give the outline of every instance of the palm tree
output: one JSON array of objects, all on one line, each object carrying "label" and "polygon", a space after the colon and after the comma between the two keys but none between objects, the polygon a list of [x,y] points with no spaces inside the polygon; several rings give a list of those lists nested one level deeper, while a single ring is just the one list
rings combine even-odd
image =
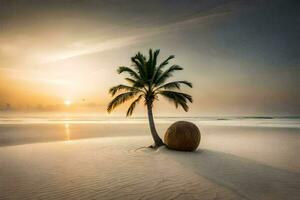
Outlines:
[{"label": "palm tree", "polygon": [[163,142],[157,133],[155,126],[152,110],[154,101],[157,100],[159,95],[174,103],[176,107],[181,106],[187,113],[188,107],[187,103],[192,101],[191,95],[175,91],[180,89],[182,84],[192,88],[192,83],[185,81],[175,81],[167,82],[168,79],[177,71],[183,70],[183,68],[177,65],[172,65],[165,70],[166,66],[168,65],[170,60],[174,58],[173,54],[170,56],[160,64],[157,64],[160,50],[153,51],[150,48],[148,60],[144,55],[139,52],[133,57],[131,59],[132,63],[131,67],[122,66],[118,67],[117,71],[119,74],[126,73],[130,76],[124,79],[130,83],[127,85],[118,85],[110,88],[109,93],[113,96],[118,95],[108,104],[107,111],[110,113],[114,108],[127,101],[134,99],[128,109],[126,116],[131,116],[137,104],[142,100],[144,100],[144,105],[147,106],[149,124],[154,143],[151,147],[156,148],[163,145]]}]

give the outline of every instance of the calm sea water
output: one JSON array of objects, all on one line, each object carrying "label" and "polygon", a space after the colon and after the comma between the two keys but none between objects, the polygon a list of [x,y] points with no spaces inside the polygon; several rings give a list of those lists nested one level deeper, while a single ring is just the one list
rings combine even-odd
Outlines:
[{"label": "calm sea water", "polygon": [[[148,119],[144,117],[133,117],[125,118],[127,117],[105,116],[101,115],[92,113],[87,113],[83,114],[79,113],[6,113],[0,112],[0,125],[15,124],[83,124],[143,124],[148,123]],[[253,117],[237,116],[231,117],[233,116],[221,116],[217,117],[156,117],[155,120],[157,124],[169,124],[179,120],[190,121],[196,123],[200,125],[229,126],[243,126],[266,127],[277,127],[296,128],[300,128],[300,117],[292,116],[283,117],[265,116],[255,116]]]}]

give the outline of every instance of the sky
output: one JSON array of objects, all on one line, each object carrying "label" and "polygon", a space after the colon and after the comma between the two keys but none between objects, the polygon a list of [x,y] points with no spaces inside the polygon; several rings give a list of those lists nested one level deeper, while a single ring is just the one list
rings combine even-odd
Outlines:
[{"label": "sky", "polygon": [[[135,0],[93,0],[39,1],[35,0],[19,1],[0,0],[0,109],[18,111],[58,111],[62,110],[91,111],[106,114],[106,107],[111,97],[107,92],[110,87],[124,82],[124,76],[117,75],[116,70],[118,66],[131,66],[130,58],[140,51],[147,54],[149,48],[161,50],[160,61],[170,55],[175,55],[173,63],[181,66],[185,69],[173,76],[173,80],[187,80],[193,82],[194,88],[182,90],[193,95],[194,103],[190,105],[190,110],[187,114],[182,109],[175,110],[173,105],[161,99],[155,105],[154,111],[156,115],[204,116],[213,115],[300,115],[300,13],[300,2],[289,0],[254,0],[250,1],[232,0],[155,0],[151,1]],[[124,115],[128,104],[116,110],[114,114]],[[135,115],[143,115],[146,109],[140,104]]]}]

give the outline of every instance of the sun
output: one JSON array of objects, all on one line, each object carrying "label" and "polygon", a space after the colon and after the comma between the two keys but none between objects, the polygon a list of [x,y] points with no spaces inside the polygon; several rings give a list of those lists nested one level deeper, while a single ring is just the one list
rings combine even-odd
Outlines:
[{"label": "sun", "polygon": [[66,106],[70,106],[72,104],[71,100],[67,99],[65,101],[64,99],[64,103]]}]

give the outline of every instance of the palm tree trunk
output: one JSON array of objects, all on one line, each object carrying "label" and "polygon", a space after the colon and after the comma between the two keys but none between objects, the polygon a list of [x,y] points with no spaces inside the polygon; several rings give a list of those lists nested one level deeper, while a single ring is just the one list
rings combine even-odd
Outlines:
[{"label": "palm tree trunk", "polygon": [[149,122],[150,129],[151,133],[152,136],[154,141],[154,146],[152,146],[156,148],[161,146],[165,144],[163,143],[162,139],[159,136],[156,130],[153,116],[152,109],[152,105],[151,103],[147,103],[148,118]]}]

